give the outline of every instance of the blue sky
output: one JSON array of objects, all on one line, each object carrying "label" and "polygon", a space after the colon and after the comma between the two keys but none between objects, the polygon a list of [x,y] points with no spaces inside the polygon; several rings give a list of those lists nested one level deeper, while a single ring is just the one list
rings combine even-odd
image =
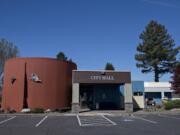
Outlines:
[{"label": "blue sky", "polygon": [[[131,71],[133,80],[138,80],[153,81],[153,74],[142,74],[139,69],[136,68],[135,64],[134,55],[136,52],[136,45],[140,42],[139,35],[144,29],[148,22],[153,19],[158,21],[159,23],[164,24],[174,39],[177,45],[180,45],[180,0],[62,0],[14,0],[0,0],[0,38],[5,38],[18,46],[22,57],[56,57],[56,55],[59,51],[63,51],[68,57],[73,59],[77,64],[79,70],[97,70],[104,69],[106,62],[111,62],[115,66],[116,70]],[[169,75],[165,75],[160,81],[165,81],[169,80]]]}]

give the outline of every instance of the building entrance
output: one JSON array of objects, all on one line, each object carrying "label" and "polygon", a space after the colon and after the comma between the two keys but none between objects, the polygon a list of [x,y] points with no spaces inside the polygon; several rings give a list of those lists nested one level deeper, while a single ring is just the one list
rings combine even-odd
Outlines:
[{"label": "building entrance", "polygon": [[93,94],[94,96],[94,89],[92,85],[84,85],[80,86],[80,100],[79,98],[80,102],[80,105],[81,109],[87,109],[85,108],[93,109],[93,104],[94,98]]},{"label": "building entrance", "polygon": [[[100,110],[109,110],[124,109],[128,112],[132,112],[133,110],[132,92],[131,83],[131,77],[130,72],[126,72],[108,71],[82,71],[74,70],[72,74],[72,81],[73,85],[72,90],[72,112],[76,113],[81,111],[81,108],[86,108]],[[124,88],[124,92],[122,97],[122,95],[120,89],[121,84]]]},{"label": "building entrance", "polygon": [[121,93],[119,87],[119,85],[109,84],[93,84],[89,85],[84,84],[80,84],[80,108],[83,109],[87,108],[93,110],[115,110],[123,108],[124,100],[123,100],[124,98]]}]

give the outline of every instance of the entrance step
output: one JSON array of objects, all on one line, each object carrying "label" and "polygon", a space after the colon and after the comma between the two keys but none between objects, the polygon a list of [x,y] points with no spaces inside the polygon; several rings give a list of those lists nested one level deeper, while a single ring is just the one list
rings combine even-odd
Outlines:
[{"label": "entrance step", "polygon": [[82,107],[79,111],[79,113],[87,112],[92,111],[88,108],[83,108],[82,110]]}]

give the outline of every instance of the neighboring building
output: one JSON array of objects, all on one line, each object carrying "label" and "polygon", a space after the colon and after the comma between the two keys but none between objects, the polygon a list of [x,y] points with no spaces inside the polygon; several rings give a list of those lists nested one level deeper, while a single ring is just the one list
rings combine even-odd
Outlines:
[{"label": "neighboring building", "polygon": [[[143,109],[145,107],[144,100],[144,81],[133,81],[131,82],[132,86],[132,93],[133,103],[133,107],[135,110],[139,109]],[[120,85],[120,92],[122,96],[121,100],[125,100],[123,99],[125,90],[124,91],[124,86],[122,85]],[[122,106],[124,105],[123,103]],[[122,104],[122,101],[121,102]]]},{"label": "neighboring building", "polygon": [[172,96],[173,90],[171,90],[171,84],[168,82],[144,82],[144,86],[145,100],[146,102],[150,101],[154,101],[157,104],[162,105],[162,99],[172,99]]},{"label": "neighboring building", "polygon": [[180,100],[180,93],[173,92],[172,95],[172,100]]},{"label": "neighboring building", "polygon": [[133,98],[134,108],[137,109],[143,109],[145,107],[144,96],[144,81],[132,81],[132,86]]}]

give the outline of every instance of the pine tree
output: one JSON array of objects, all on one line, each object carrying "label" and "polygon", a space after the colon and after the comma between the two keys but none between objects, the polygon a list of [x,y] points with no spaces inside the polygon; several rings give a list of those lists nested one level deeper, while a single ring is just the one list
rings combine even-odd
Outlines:
[{"label": "pine tree", "polygon": [[159,82],[159,78],[164,74],[170,72],[170,71],[175,65],[177,61],[176,62],[176,57],[179,51],[180,47],[175,48],[175,44],[174,41],[170,35],[169,35],[167,30],[164,25],[162,25],[155,21],[150,21],[150,22],[145,29],[140,35],[140,37],[141,41],[137,47],[137,53],[135,56],[135,58],[137,61],[136,65],[137,67],[142,69],[141,72],[144,73],[154,72],[154,80],[155,82]]},{"label": "pine tree", "polygon": [[115,69],[112,63],[106,63],[105,70],[115,70]]},{"label": "pine tree", "polygon": [[173,74],[171,83],[172,85],[172,89],[175,90],[176,93],[180,93],[180,64],[179,62],[175,68],[174,67]]},{"label": "pine tree", "polygon": [[65,54],[65,53],[60,51],[56,56],[57,59],[63,61],[68,61],[74,63],[76,63],[71,59],[73,58],[68,59],[68,58]]},{"label": "pine tree", "polygon": [[64,53],[65,52],[59,52],[56,56],[57,59],[63,61],[67,61],[68,59]]}]

